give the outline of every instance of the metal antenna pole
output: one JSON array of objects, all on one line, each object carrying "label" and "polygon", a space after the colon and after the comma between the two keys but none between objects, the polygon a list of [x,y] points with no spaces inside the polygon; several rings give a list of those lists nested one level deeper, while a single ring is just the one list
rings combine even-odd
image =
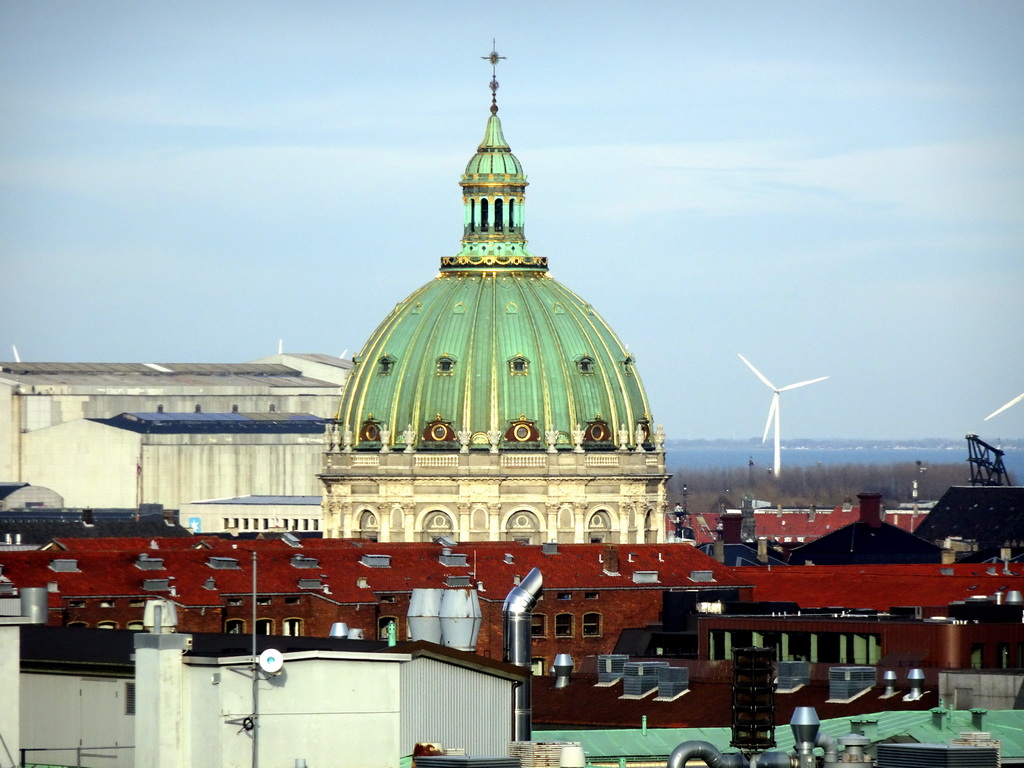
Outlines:
[{"label": "metal antenna pole", "polygon": [[251,629],[252,645],[252,658],[251,662],[252,678],[253,723],[252,740],[252,768],[258,768],[258,736],[259,732],[258,701],[259,684],[258,669],[257,639],[256,635],[257,625],[257,554],[254,548],[252,552],[252,625]]}]

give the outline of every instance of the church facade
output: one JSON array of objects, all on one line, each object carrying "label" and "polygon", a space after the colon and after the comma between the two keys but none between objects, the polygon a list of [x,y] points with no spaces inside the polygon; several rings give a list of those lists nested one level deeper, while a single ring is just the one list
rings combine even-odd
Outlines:
[{"label": "church facade", "polygon": [[493,97],[484,137],[462,175],[463,235],[458,254],[442,258],[438,275],[398,304],[369,338],[354,362],[335,423],[327,428],[322,468],[324,535],[392,541],[456,540],[477,541],[653,543],[665,541],[665,432],[653,426],[650,407],[632,356],[590,304],[551,277],[546,259],[530,252],[524,232],[526,175],[506,141]]}]

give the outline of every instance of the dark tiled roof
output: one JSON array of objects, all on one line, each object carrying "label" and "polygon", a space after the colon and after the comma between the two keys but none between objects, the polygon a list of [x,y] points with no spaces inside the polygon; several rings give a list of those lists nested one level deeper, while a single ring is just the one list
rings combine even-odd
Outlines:
[{"label": "dark tiled roof", "polygon": [[987,487],[958,486],[949,488],[935,506],[925,521],[917,530],[918,535],[929,540],[936,541],[951,537],[975,540],[983,547],[998,546],[1011,541],[1024,542],[1024,486],[1004,487]]},{"label": "dark tiled roof", "polygon": [[92,525],[83,524],[79,513],[64,519],[5,521],[5,513],[0,513],[0,541],[4,540],[5,534],[20,534],[22,544],[40,547],[55,539],[66,540],[79,539],[118,540],[124,537],[147,537],[147,541],[154,539],[191,537],[191,531],[174,523],[168,524],[162,517],[137,520],[129,519],[117,519],[113,520],[95,519]]},{"label": "dark tiled roof", "polygon": [[229,433],[294,433],[311,434],[322,433],[325,425],[331,420],[306,413],[154,413],[123,413],[110,418],[96,418],[87,420],[132,432],[150,434]]},{"label": "dark tiled roof", "polygon": [[941,561],[941,548],[917,536],[886,523],[874,528],[867,523],[855,522],[792,550],[789,559],[791,565],[801,565],[807,562],[824,565],[887,563],[935,563]]}]

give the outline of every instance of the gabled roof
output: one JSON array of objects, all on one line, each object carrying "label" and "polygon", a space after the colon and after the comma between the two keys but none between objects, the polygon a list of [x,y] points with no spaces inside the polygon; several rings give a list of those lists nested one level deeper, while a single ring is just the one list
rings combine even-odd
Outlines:
[{"label": "gabled roof", "polygon": [[935,506],[926,520],[917,531],[918,535],[931,541],[939,541],[949,537],[958,537],[977,541],[983,547],[1000,546],[1008,542],[1024,542],[1024,486],[1003,487],[965,486],[956,486],[948,489]]},{"label": "gabled roof", "polygon": [[862,522],[854,522],[840,529],[793,549],[789,558],[790,565],[801,565],[807,562],[826,565],[881,563],[906,563],[939,562],[941,558],[941,548],[919,537],[884,522],[877,526]]}]

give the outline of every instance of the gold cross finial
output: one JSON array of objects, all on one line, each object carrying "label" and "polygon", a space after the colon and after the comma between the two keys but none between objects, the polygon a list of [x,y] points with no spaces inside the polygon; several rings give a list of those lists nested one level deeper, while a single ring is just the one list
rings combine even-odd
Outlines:
[{"label": "gold cross finial", "polygon": [[496,94],[499,84],[496,78],[496,66],[499,61],[507,58],[503,56],[500,56],[496,50],[496,40],[492,38],[492,50],[489,55],[480,58],[490,61],[492,68],[492,78],[489,86],[492,91],[492,101],[491,110],[492,114],[496,114],[498,110],[496,102]]}]

